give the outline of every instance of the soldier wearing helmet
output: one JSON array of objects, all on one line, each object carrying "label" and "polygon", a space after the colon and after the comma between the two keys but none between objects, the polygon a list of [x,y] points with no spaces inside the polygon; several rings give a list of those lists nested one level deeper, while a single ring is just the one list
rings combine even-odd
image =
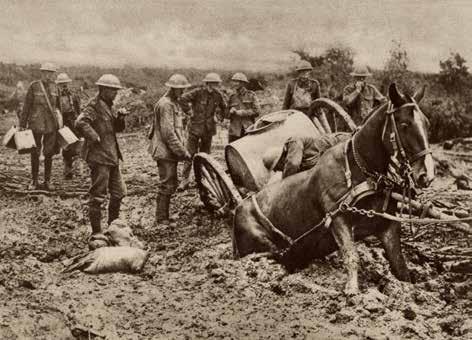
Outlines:
[{"label": "soldier wearing helmet", "polygon": [[234,92],[230,96],[228,103],[228,113],[227,115],[230,121],[230,124],[228,132],[229,136],[229,144],[245,135],[246,129],[254,123],[257,116],[261,115],[261,111],[259,103],[255,93],[247,89],[246,86],[249,82],[245,74],[241,73],[235,73],[231,79],[233,84]]},{"label": "soldier wearing helmet", "polygon": [[287,86],[282,108],[283,110],[290,109],[295,109],[303,112],[307,114],[312,101],[320,97],[320,86],[319,82],[311,77],[311,73],[313,68],[309,62],[302,60],[296,67],[297,77],[289,82]]},{"label": "soldier wearing helmet", "polygon": [[40,69],[42,79],[31,82],[26,94],[23,110],[19,118],[19,123],[20,129],[24,129],[28,128],[32,130],[37,147],[31,154],[31,166],[32,182],[28,189],[39,189],[38,177],[40,161],[40,153],[42,148],[44,156],[44,190],[54,190],[54,186],[51,183],[52,161],[52,157],[59,152],[57,140],[57,132],[60,127],[56,112],[57,106],[57,91],[54,79],[56,71],[56,67],[51,63],[43,63]]},{"label": "soldier wearing helmet", "polygon": [[[210,153],[211,149],[212,138],[216,133],[216,116],[219,109],[219,119],[222,120],[226,112],[227,107],[225,96],[219,88],[222,81],[219,75],[215,73],[208,73],[203,80],[204,85],[191,90],[182,95],[181,99],[185,112],[190,112],[191,106],[191,113],[190,122],[188,128],[188,133],[187,148],[193,158],[194,153],[201,152]],[[180,188],[184,189],[188,187],[190,183],[190,174],[192,163],[187,161],[184,166],[183,175],[184,179]]]},{"label": "soldier wearing helmet", "polygon": [[177,166],[179,161],[191,161],[191,156],[184,144],[183,112],[179,102],[185,88],[191,86],[184,75],[178,74],[173,74],[165,84],[169,89],[167,93],[158,101],[154,109],[154,115],[153,124],[148,137],[150,138],[149,152],[153,158],[157,163],[159,176],[160,180],[156,200],[155,226],[169,223],[169,210],[170,200],[177,188],[178,183]]},{"label": "soldier wearing helmet", "polygon": [[354,82],[346,86],[343,91],[343,102],[351,116],[356,124],[360,125],[366,117],[367,117],[374,106],[385,102],[386,98],[381,94],[375,86],[366,82],[366,78],[372,75],[366,67],[358,67],[350,75],[354,77]]},{"label": "soldier wearing helmet", "polygon": [[[76,119],[80,113],[80,100],[79,96],[71,91],[68,85],[73,80],[65,73],[59,73],[55,81],[58,88],[58,100],[57,104],[60,111],[62,113],[64,125],[68,127],[77,135],[78,135],[74,125]],[[76,145],[63,149],[62,153],[64,162],[64,179],[72,179],[73,175],[73,163],[74,157],[78,154]]]},{"label": "soldier wearing helmet", "polygon": [[91,169],[91,186],[89,190],[89,218],[92,229],[92,234],[89,240],[89,248],[94,248],[107,245],[106,239],[102,233],[101,222],[101,208],[107,197],[108,192],[110,196],[108,210],[108,224],[119,217],[121,201],[126,194],[126,187],[121,174],[119,162],[123,160],[115,133],[125,130],[125,112],[114,112],[113,103],[118,91],[122,87],[118,78],[111,74],[105,74],[100,77],[96,83],[99,91],[97,95],[89,101],[75,122],[75,126],[79,133],[86,138],[82,151],[82,156]]}]

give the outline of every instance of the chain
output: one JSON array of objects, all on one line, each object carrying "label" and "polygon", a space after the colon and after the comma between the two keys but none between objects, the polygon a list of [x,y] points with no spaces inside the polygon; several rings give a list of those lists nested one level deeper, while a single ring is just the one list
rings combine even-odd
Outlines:
[{"label": "chain", "polygon": [[348,212],[364,216],[366,216],[369,218],[374,218],[377,214],[378,213],[374,210],[370,209],[369,210],[365,209],[361,209],[357,208],[354,206],[350,206],[346,203],[342,203],[340,206],[339,210],[342,212]]}]

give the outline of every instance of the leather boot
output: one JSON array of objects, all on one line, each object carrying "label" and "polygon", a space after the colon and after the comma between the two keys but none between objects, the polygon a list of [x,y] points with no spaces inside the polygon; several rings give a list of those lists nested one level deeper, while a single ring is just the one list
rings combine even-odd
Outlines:
[{"label": "leather boot", "polygon": [[31,152],[31,166],[32,182],[28,187],[29,190],[34,190],[38,189],[39,185],[38,181],[39,169],[39,165],[40,161],[39,160],[39,156],[37,153],[33,152],[32,154]]},{"label": "leather boot", "polygon": [[156,226],[160,224],[169,224],[169,212],[170,196],[168,195],[158,194],[156,198],[156,209],[154,226]]},{"label": "leather boot", "polygon": [[73,164],[71,159],[65,158],[64,159],[64,179],[69,180],[71,180],[73,177]]},{"label": "leather boot", "polygon": [[94,250],[98,248],[103,247],[109,246],[109,240],[107,236],[102,233],[101,224],[101,211],[100,207],[93,206],[95,207],[89,207],[89,218],[92,230],[92,233],[88,240],[89,249]]},{"label": "leather boot", "polygon": [[92,230],[92,235],[97,234],[102,232],[101,225],[101,211],[100,207],[89,207],[89,217],[90,223]]},{"label": "leather boot", "polygon": [[44,189],[48,191],[54,191],[55,189],[54,185],[51,184],[50,179],[51,181],[52,163],[52,157],[48,156],[49,157],[45,157],[44,164]]},{"label": "leather boot", "polygon": [[108,225],[110,225],[113,221],[119,217],[121,202],[121,200],[114,199],[110,199],[108,209]]}]

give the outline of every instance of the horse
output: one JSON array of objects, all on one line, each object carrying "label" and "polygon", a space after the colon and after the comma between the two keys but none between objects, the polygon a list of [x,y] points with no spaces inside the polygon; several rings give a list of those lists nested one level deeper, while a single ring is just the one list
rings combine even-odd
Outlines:
[{"label": "horse", "polygon": [[[400,223],[369,214],[357,214],[351,211],[340,211],[340,202],[345,202],[346,197],[356,198],[355,208],[386,212],[394,215],[397,210],[396,201],[389,200],[381,185],[375,188],[375,183],[387,178],[389,167],[393,160],[409,169],[401,178],[410,179],[417,188],[427,188],[435,177],[433,161],[428,140],[429,121],[417,104],[423,98],[425,86],[411,97],[401,94],[394,83],[389,86],[389,101],[375,109],[347,143],[337,144],[326,151],[313,168],[268,185],[254,195],[243,200],[235,209],[232,232],[234,253],[237,258],[253,253],[271,253],[289,269],[305,267],[313,258],[321,258],[339,249],[347,275],[344,292],[349,295],[358,294],[358,255],[354,242],[374,234],[383,246],[393,275],[400,280],[410,282],[410,276],[400,245]],[[353,193],[365,183],[374,183],[374,189],[363,195]],[[299,237],[321,223],[326,227],[317,229],[305,237]],[[292,240],[300,241],[293,248]],[[275,256],[288,249],[284,256]]]}]

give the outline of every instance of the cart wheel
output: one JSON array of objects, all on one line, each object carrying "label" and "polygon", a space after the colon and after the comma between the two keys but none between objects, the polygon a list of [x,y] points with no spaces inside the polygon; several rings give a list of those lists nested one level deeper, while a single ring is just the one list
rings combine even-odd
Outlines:
[{"label": "cart wheel", "polygon": [[199,153],[194,156],[193,161],[195,177],[201,199],[207,209],[218,212],[218,214],[225,215],[235,208],[242,198],[230,178],[221,167],[220,164],[209,155],[205,153]]},{"label": "cart wheel", "polygon": [[320,131],[322,134],[327,133],[332,133],[342,131],[353,132],[357,127],[357,126],[347,112],[338,104],[332,100],[327,98],[318,98],[312,102],[309,111],[309,115],[312,119],[315,125]]}]

